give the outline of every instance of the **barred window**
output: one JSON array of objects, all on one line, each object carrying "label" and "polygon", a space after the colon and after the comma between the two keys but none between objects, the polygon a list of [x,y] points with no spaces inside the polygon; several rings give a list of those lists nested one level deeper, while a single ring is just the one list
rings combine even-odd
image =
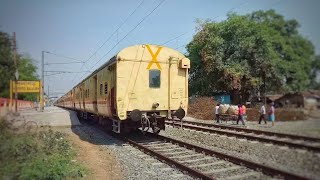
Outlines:
[{"label": "barred window", "polygon": [[102,95],[103,91],[103,84],[100,84],[100,95]]},{"label": "barred window", "polygon": [[149,70],[149,87],[152,88],[160,88],[160,83],[161,85],[160,79],[161,71],[159,70]]},{"label": "barred window", "polygon": [[104,91],[105,89],[105,94],[109,93],[108,92],[108,84],[109,83],[105,82],[105,87]]}]

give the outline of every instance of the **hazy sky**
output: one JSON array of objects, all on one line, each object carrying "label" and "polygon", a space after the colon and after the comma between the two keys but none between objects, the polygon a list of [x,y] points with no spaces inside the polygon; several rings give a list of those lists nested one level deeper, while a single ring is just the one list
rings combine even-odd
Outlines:
[{"label": "hazy sky", "polygon": [[[312,41],[318,54],[320,53],[320,24],[319,16],[320,0],[226,0],[222,1],[212,0],[166,0],[132,32],[131,30],[157,6],[162,0],[118,0],[114,1],[108,0],[44,0],[0,0],[0,30],[11,34],[16,31],[19,53],[29,54],[36,62],[40,71],[41,54],[42,50],[69,57],[86,62],[84,68],[82,63],[65,65],[45,65],[45,71],[67,71],[71,72],[88,71],[93,71],[124,47],[137,44],[162,44],[176,37],[180,37],[164,45],[186,52],[184,46],[190,41],[195,31],[195,19],[213,19],[217,21],[224,20],[230,10],[239,14],[244,14],[259,10],[275,9],[279,13],[284,15],[286,19],[296,18],[301,25],[300,31],[302,35]],[[45,87],[46,93],[49,85],[51,94],[68,91],[77,83],[90,73],[71,73],[45,77]],[[45,54],[45,62],[72,62],[75,61],[50,54]],[[94,56],[92,55],[115,31],[126,18],[126,22]],[[137,8],[136,12],[129,16]]]}]

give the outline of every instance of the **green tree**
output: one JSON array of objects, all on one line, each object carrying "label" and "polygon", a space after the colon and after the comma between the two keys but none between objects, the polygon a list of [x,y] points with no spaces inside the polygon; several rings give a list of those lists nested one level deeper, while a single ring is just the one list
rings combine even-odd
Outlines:
[{"label": "green tree", "polygon": [[198,26],[198,31],[191,42],[187,46],[188,56],[193,64],[190,73],[190,94],[209,95],[216,92],[229,92],[234,102],[243,102],[249,99],[249,94],[254,94],[260,91],[264,92],[264,78],[266,81],[266,87],[268,91],[298,91],[307,88],[310,83],[309,77],[314,50],[313,45],[299,34],[297,29],[299,25],[297,21],[293,20],[286,21],[283,16],[279,15],[272,10],[267,11],[259,11],[246,15],[229,14],[227,20],[220,22],[214,22],[210,21],[200,22]]},{"label": "green tree", "polygon": [[[15,78],[14,74],[15,70],[12,51],[12,43],[11,38],[7,33],[1,32],[0,33],[0,80],[1,78],[0,87],[0,97],[4,97],[8,98],[10,94],[9,87],[10,89],[10,80],[14,80]],[[36,73],[37,67],[33,64],[33,60],[29,56],[17,54],[19,76],[19,80],[37,80],[38,78]],[[30,100],[36,100],[37,95],[33,94],[30,94],[23,93],[19,94],[19,99]]]},{"label": "green tree", "polygon": [[320,90],[320,82],[319,78],[320,74],[320,55],[317,55],[312,63],[312,68],[310,76],[311,83],[310,86],[312,89]]},{"label": "green tree", "polygon": [[10,86],[9,82],[14,76],[14,66],[12,58],[12,42],[10,39],[9,35],[6,33],[0,32],[0,81],[0,97],[9,97],[9,90]]}]

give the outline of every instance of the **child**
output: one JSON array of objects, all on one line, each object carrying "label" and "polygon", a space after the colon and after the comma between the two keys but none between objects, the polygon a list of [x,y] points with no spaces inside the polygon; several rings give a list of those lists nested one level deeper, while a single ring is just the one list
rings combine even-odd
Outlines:
[{"label": "child", "polygon": [[274,126],[275,116],[275,111],[274,104],[272,101],[271,106],[269,110],[269,121],[273,122],[272,123],[272,126]]}]

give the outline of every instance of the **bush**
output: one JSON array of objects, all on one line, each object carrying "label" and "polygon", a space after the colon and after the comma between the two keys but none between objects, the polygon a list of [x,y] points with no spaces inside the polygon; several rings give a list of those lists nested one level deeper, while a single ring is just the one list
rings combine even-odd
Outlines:
[{"label": "bush", "polygon": [[5,121],[0,120],[0,173],[0,178],[7,179],[58,179],[75,178],[85,176],[86,170],[74,160],[76,153],[72,148],[69,141],[66,139],[66,135],[59,132],[55,132],[51,130],[47,131],[42,131],[37,133],[27,134],[14,134],[9,132],[6,128],[7,126]]}]

